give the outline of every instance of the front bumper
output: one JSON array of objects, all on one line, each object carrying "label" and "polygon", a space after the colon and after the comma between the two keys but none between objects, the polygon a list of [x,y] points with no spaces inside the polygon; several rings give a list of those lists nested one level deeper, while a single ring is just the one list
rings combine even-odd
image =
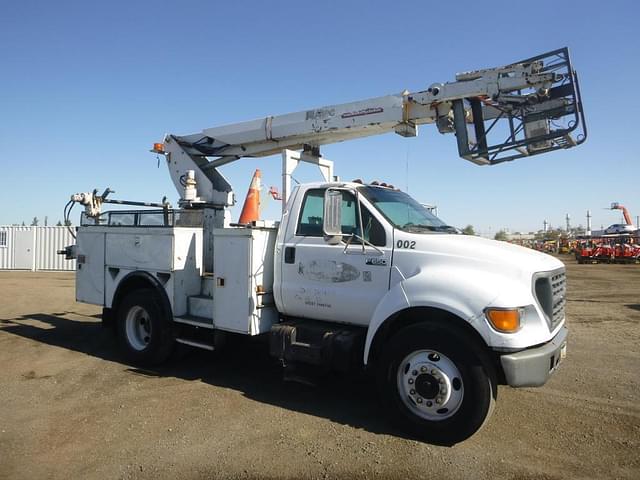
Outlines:
[{"label": "front bumper", "polygon": [[555,371],[566,354],[566,347],[567,343],[568,329],[563,326],[556,336],[549,342],[538,347],[510,354],[505,354],[500,357],[501,364],[503,369],[507,384],[513,387],[532,387],[544,385],[548,379]]}]

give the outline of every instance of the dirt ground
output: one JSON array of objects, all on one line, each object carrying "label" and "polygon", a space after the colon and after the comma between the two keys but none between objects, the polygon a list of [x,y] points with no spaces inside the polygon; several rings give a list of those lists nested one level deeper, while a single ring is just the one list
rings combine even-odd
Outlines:
[{"label": "dirt ground", "polygon": [[257,345],[237,345],[223,356],[197,352],[173,360],[168,366],[151,371],[137,369],[123,362],[113,337],[101,328],[98,308],[74,302],[73,273],[0,272],[0,478],[499,478],[503,479],[640,478],[640,265],[578,265],[566,256],[569,280],[568,313],[570,340],[567,359],[547,385],[536,389],[499,388],[497,407],[488,426],[466,442],[447,449],[411,440],[389,425],[378,403],[374,389],[367,383],[333,378],[317,388],[282,382],[279,367]]}]

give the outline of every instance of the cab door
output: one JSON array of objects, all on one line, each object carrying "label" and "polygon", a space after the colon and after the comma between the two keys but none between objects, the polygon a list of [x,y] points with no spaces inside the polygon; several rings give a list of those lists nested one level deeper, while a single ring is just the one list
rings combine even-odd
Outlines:
[{"label": "cab door", "polygon": [[[342,190],[342,226],[343,240],[336,244],[330,244],[323,235],[324,187],[305,190],[303,200],[297,203],[297,210],[292,212],[292,219],[286,233],[281,257],[281,297],[286,315],[299,317],[363,325],[367,325],[380,300],[389,289],[389,281],[393,240],[392,231],[377,213],[359,200],[355,191]],[[354,235],[365,238],[366,242],[359,241]]]}]

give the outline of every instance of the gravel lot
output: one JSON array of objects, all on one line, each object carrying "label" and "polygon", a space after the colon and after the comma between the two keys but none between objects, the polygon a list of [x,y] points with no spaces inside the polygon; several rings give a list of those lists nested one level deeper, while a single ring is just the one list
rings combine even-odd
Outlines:
[{"label": "gravel lot", "polygon": [[374,389],[367,382],[333,378],[316,388],[281,382],[281,372],[258,344],[237,344],[222,356],[197,351],[173,360],[168,366],[148,372],[124,364],[112,336],[101,328],[98,308],[74,302],[73,273],[0,272],[0,478],[440,478],[533,478],[640,478],[640,265],[578,265],[566,256],[569,279],[568,323],[570,330],[568,357],[558,372],[544,388],[530,389],[499,388],[497,407],[488,426],[466,442],[450,448],[428,445],[405,437],[389,425],[378,404]]}]

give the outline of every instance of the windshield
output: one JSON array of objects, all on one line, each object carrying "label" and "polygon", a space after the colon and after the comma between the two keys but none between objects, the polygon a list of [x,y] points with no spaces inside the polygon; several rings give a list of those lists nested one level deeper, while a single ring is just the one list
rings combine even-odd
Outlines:
[{"label": "windshield", "polygon": [[405,231],[422,233],[429,232],[457,233],[457,229],[447,225],[418,202],[405,193],[399,191],[386,188],[367,186],[358,189],[384,216],[388,220],[397,228]]}]

